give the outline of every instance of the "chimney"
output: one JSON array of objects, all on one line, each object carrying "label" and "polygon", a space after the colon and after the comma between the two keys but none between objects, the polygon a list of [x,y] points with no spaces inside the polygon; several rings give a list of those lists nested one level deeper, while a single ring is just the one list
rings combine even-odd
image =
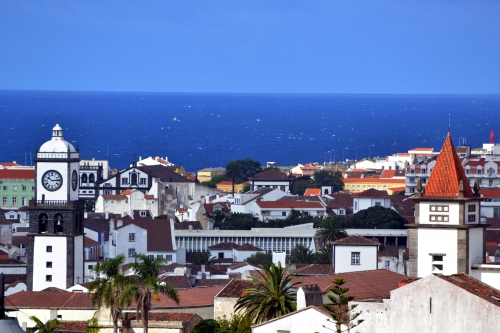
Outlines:
[{"label": "chimney", "polygon": [[201,270],[202,274],[201,275],[201,279],[206,279],[206,276],[205,265],[201,265]]},{"label": "chimney", "polygon": [[109,214],[106,210],[105,215],[105,216],[106,221],[109,217]]},{"label": "chimney", "polygon": [[318,285],[305,285],[300,287],[297,293],[297,310],[305,308],[312,305],[318,305],[323,304],[323,300],[321,290]]},{"label": "chimney", "polygon": [[188,228],[189,231],[192,231],[193,230],[193,226],[191,225],[189,225]]}]

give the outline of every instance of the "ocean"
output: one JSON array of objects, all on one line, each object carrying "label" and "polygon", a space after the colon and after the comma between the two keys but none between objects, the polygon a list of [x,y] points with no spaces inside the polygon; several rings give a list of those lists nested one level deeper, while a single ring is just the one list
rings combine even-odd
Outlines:
[{"label": "ocean", "polygon": [[315,162],[320,163],[349,159],[384,156],[422,146],[440,149],[450,125],[454,145],[465,142],[475,148],[489,141],[490,131],[496,131],[500,139],[500,95],[357,95],[315,94],[231,94],[112,92],[17,91],[0,90],[0,117],[2,130],[0,140],[0,161],[16,161],[21,164],[31,165],[36,148],[51,138],[51,129],[57,122],[64,128],[64,138],[79,147],[82,159],[109,159],[111,167],[122,169],[128,167],[137,157],[160,156],[191,171],[209,167],[225,166],[228,161],[249,157],[264,164],[271,161],[281,165],[294,165]]}]

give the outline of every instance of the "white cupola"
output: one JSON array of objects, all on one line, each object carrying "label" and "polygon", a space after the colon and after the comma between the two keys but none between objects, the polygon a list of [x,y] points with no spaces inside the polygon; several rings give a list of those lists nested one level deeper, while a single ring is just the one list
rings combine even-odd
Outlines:
[{"label": "white cupola", "polygon": [[42,153],[70,152],[76,152],[74,146],[70,143],[64,140],[63,135],[63,129],[57,123],[52,130],[52,139],[46,142],[40,147],[39,152]]}]

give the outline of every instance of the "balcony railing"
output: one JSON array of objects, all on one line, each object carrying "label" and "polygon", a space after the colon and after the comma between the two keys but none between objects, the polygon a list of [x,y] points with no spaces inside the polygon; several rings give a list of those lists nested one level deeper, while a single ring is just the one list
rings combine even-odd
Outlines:
[{"label": "balcony railing", "polygon": [[45,207],[58,208],[71,209],[75,208],[76,209],[80,209],[84,208],[84,201],[79,201],[81,200],[76,201],[54,200],[30,200],[29,203],[29,208]]}]

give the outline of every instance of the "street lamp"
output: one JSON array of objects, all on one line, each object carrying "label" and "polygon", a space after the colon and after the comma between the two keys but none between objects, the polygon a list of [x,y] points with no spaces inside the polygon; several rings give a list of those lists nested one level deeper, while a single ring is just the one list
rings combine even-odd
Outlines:
[{"label": "street lamp", "polygon": [[336,156],[339,154],[334,154],[334,164],[335,162]]},{"label": "street lamp", "polygon": [[369,145],[369,160],[371,157],[371,147],[375,145],[373,144],[371,145]]},{"label": "street lamp", "polygon": [[342,163],[346,162],[345,161],[345,150],[349,148],[347,147],[343,149],[343,158]]},{"label": "street lamp", "polygon": [[356,161],[358,161],[358,154],[357,153],[359,146],[357,146],[356,149]]},{"label": "street lamp", "polygon": [[391,144],[391,156],[393,153],[393,146],[397,144],[396,143],[392,143],[394,144]]},{"label": "street lamp", "polygon": [[330,165],[332,161],[331,158],[331,152],[335,150],[333,149],[329,151],[330,153]]}]

